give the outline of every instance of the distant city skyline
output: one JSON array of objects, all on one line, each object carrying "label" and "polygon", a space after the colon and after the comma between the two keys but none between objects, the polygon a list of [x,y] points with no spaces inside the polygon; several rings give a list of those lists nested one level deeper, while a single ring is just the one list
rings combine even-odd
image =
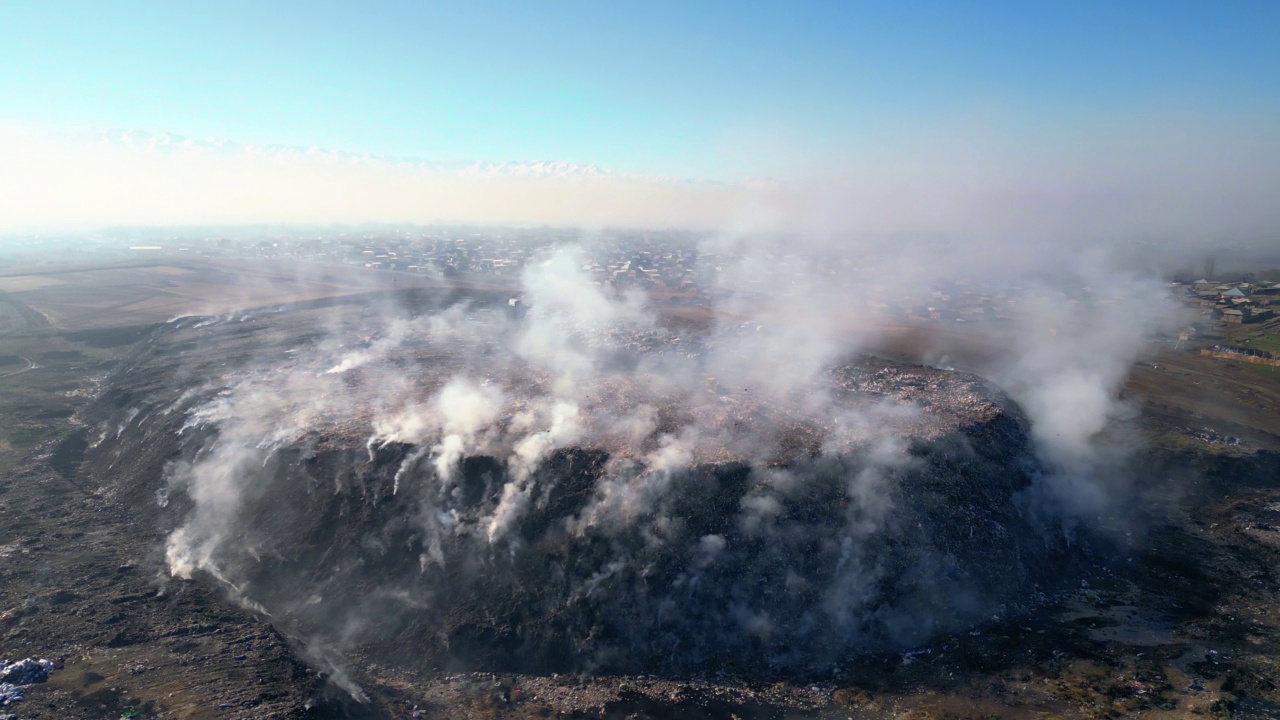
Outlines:
[{"label": "distant city skyline", "polygon": [[781,223],[876,231],[1063,234],[1268,233],[1280,227],[1269,187],[1280,184],[1280,5],[1264,2],[997,3],[663,3],[636,5],[491,2],[356,6],[333,3],[28,3],[8,9],[0,36],[0,207],[0,229],[217,222],[428,222],[439,219],[746,228]]}]

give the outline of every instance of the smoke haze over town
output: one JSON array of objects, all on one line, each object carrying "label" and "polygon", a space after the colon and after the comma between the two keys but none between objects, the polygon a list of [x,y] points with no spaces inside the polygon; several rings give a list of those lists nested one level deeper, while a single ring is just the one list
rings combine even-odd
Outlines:
[{"label": "smoke haze over town", "polygon": [[1280,97],[1276,9],[1265,4],[724,5],[303,5],[285,2],[201,7],[53,3],[16,9],[0,34],[0,158],[0,703],[32,718],[889,718],[1279,716],[1280,406]]}]

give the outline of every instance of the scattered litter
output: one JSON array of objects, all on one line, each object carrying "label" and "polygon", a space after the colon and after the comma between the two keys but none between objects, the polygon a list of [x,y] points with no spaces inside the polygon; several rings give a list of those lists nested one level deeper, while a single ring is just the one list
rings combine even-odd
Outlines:
[{"label": "scattered litter", "polygon": [[1237,437],[1223,435],[1212,429],[1207,427],[1197,431],[1187,428],[1184,431],[1192,437],[1208,444],[1236,447],[1241,445],[1241,440]]},{"label": "scattered litter", "polygon": [[29,658],[15,662],[0,661],[0,706],[7,706],[25,700],[25,690],[23,686],[44,682],[48,677],[49,672],[55,669],[54,663],[46,659],[38,659]]},{"label": "scattered litter", "polygon": [[933,651],[931,647],[928,647],[903,653],[901,661],[904,666],[912,664],[917,658],[923,655],[931,655]]},{"label": "scattered litter", "polygon": [[47,681],[49,672],[55,669],[54,663],[46,659],[38,659],[28,658],[16,662],[10,663],[6,661],[0,663],[0,682],[10,683],[16,685],[25,685]]},{"label": "scattered litter", "polygon": [[7,683],[0,683],[0,706],[8,706],[14,703],[20,702],[25,699],[24,692],[21,687]]}]

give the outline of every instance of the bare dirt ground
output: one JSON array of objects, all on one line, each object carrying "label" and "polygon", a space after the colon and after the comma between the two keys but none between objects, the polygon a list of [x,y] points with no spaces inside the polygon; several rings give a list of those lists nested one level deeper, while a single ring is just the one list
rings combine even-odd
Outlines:
[{"label": "bare dirt ground", "polygon": [[[1133,368],[1123,392],[1136,410],[1128,425],[1145,439],[1148,450],[1133,463],[1139,489],[1130,513],[1108,520],[1117,534],[1114,553],[1083,558],[1085,579],[1077,590],[1047,600],[1031,615],[1003,617],[904,654],[863,658],[828,677],[800,684],[724,677],[690,678],[493,675],[476,673],[411,676],[381,665],[377,657],[354,658],[352,674],[371,698],[356,704],[310,669],[299,647],[264,619],[231,604],[217,586],[169,580],[162,575],[161,534],[140,509],[114,504],[78,468],[77,414],[89,403],[107,372],[146,335],[148,325],[181,315],[398,290],[387,274],[298,273],[282,265],[246,270],[212,264],[162,261],[155,264],[0,269],[0,540],[0,658],[49,657],[61,666],[46,683],[29,687],[26,701],[0,710],[20,718],[339,718],[959,718],[1280,717],[1280,376],[1263,368],[1208,357],[1153,341],[1150,358]],[[888,335],[884,353],[912,354],[938,343],[928,330],[904,325]],[[947,350],[959,357],[991,346],[982,339],[948,330]],[[507,289],[470,287],[469,292],[507,293]]]},{"label": "bare dirt ground", "polygon": [[[423,275],[376,272],[355,267],[275,259],[241,262],[180,258],[158,258],[141,261],[124,261],[107,264],[0,267],[0,333],[20,328],[24,323],[8,317],[25,314],[25,320],[45,323],[68,331],[162,322],[184,315],[218,315],[240,309],[335,298],[375,292],[460,285],[476,291],[509,292],[511,286],[476,282],[446,282]],[[13,300],[6,309],[5,297]]]}]

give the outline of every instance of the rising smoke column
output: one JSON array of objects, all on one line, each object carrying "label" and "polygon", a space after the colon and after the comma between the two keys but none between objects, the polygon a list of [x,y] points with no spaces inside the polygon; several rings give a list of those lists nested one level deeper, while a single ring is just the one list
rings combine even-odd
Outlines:
[{"label": "rising smoke column", "polygon": [[[727,258],[713,291],[722,314],[694,356],[627,349],[629,338],[663,332],[641,294],[616,294],[590,281],[582,249],[562,248],[531,264],[522,279],[529,313],[520,323],[493,312],[477,323],[455,307],[406,323],[396,321],[363,345],[329,342],[323,354],[246,376],[192,414],[189,422],[217,429],[212,443],[171,475],[195,502],[193,512],[169,539],[169,572],[185,578],[202,569],[242,587],[226,560],[243,554],[244,518],[260,484],[291,482],[260,473],[276,449],[321,426],[367,428],[368,468],[399,444],[410,446],[396,461],[391,495],[410,501],[423,552],[414,577],[397,578],[370,596],[394,598],[400,613],[431,613],[443,590],[431,585],[443,567],[518,585],[521,561],[538,567],[538,543],[525,547],[525,529],[553,505],[564,479],[547,469],[562,450],[604,447],[612,456],[582,505],[562,520],[562,548],[607,546],[613,549],[567,576],[569,602],[585,608],[630,608],[630,619],[649,612],[663,624],[615,627],[620,637],[652,635],[678,647],[683,633],[699,638],[695,658],[744,641],[814,648],[811,658],[778,651],[771,662],[792,668],[869,643],[907,644],[980,611],[985,600],[954,559],[933,549],[932,530],[902,524],[917,511],[899,495],[934,470],[918,462],[906,428],[928,419],[928,406],[899,402],[861,402],[830,387],[830,368],[875,341],[886,294],[854,272],[829,273],[830,261],[802,246],[791,251],[772,243],[739,247],[740,258]],[[1114,500],[1110,462],[1098,441],[1118,411],[1117,390],[1159,312],[1118,315],[1099,303],[1075,306],[1045,290],[1026,293],[1016,341],[989,369],[1026,407],[1037,454],[1045,469],[1040,495],[1053,511],[1081,515]],[[698,465],[716,456],[746,463],[746,487],[731,506],[713,508],[733,520],[693,532],[705,481]],[[921,255],[904,251],[894,260],[863,261],[862,273],[894,280],[898,298],[924,296],[949,263],[915,266]],[[402,362],[421,343],[429,353],[496,347],[501,353],[468,355],[468,365],[422,389],[414,365]],[[805,425],[824,439],[811,468],[779,466],[781,427]],[[497,459],[491,494],[468,500],[459,483],[462,462],[475,454]],[[802,523],[801,508],[820,497],[843,511]],[[338,648],[368,636],[368,622],[344,621]],[[760,587],[781,588],[788,600],[774,609],[751,598]],[[896,565],[886,547],[919,547],[913,570]],[[656,566],[673,591],[651,591]],[[951,597],[954,606],[943,613],[927,597]],[[667,607],[699,607],[689,617],[672,617]],[[895,604],[883,605],[887,584],[895,583]],[[741,408],[753,408],[749,424],[734,421]],[[1145,291],[1152,283],[1133,278],[1125,286]],[[363,372],[378,381],[352,383]]]}]

